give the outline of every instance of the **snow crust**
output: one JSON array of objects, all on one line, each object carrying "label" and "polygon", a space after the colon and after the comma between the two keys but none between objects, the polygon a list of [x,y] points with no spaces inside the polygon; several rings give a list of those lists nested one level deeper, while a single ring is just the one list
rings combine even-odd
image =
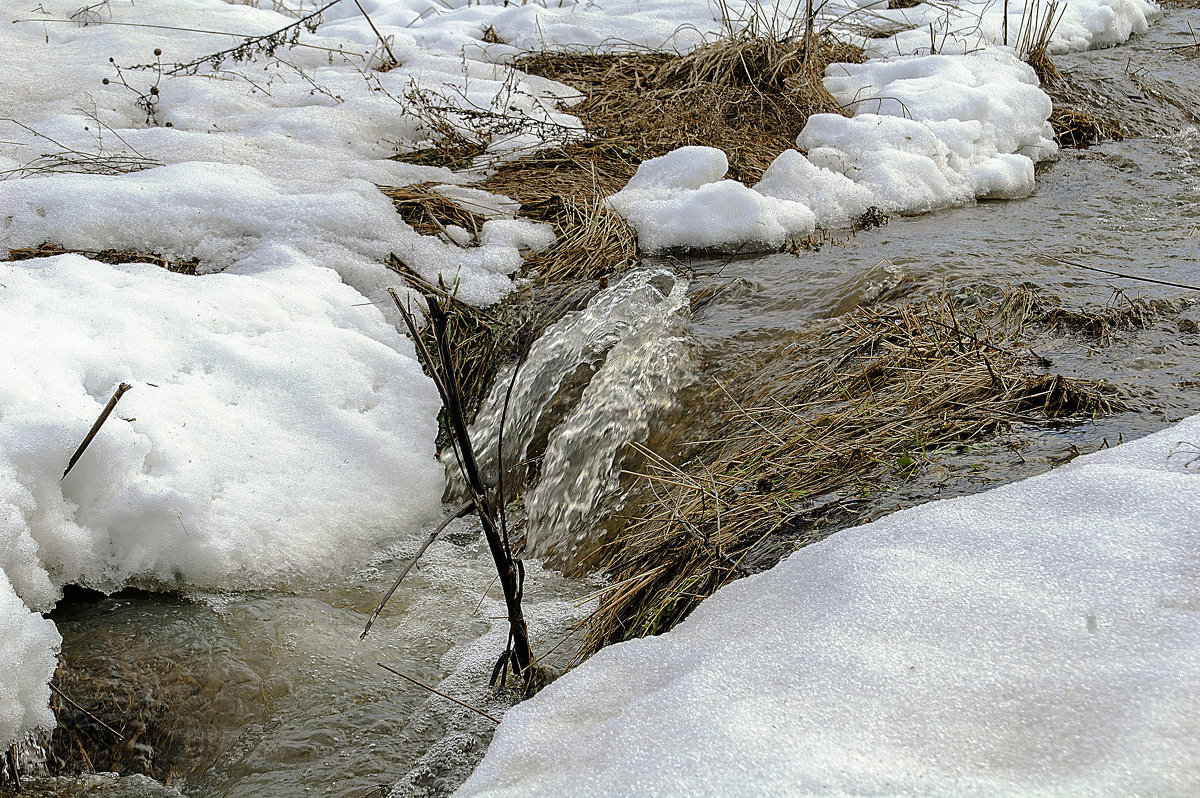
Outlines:
[{"label": "snow crust", "polygon": [[971,497],[927,504],[833,536],[797,552],[774,569],[724,587],[670,634],[608,647],[506,715],[485,758],[459,795],[924,795],[1188,796],[1200,792],[1200,629],[1195,622],[1200,600],[1200,470],[1196,462],[1200,415],[1161,433],[1089,456],[1047,474]]}]

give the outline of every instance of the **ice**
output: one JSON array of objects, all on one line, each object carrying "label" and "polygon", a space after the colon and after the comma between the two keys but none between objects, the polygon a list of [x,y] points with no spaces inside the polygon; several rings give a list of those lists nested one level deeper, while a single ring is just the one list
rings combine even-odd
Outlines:
[{"label": "ice", "polygon": [[832,536],[797,552],[773,570],[725,586],[671,633],[607,648],[506,715],[484,760],[459,795],[994,795],[1185,796],[1200,793],[1200,626],[1199,468],[1200,415],[1161,433],[1074,461],[1053,472],[975,496],[927,504]]},{"label": "ice", "polygon": [[[368,556],[375,544],[405,534],[439,512],[443,480],[433,452],[439,398],[414,358],[412,346],[331,270],[297,261],[259,274],[227,272],[199,277],[175,274],[148,264],[111,266],[74,255],[0,264],[0,376],[0,561],[20,595],[31,608],[49,610],[64,584],[81,584],[110,592],[130,583],[152,587],[293,588]],[[70,475],[61,479],[66,462],[121,382],[133,385]]]},{"label": "ice", "polygon": [[13,590],[4,571],[0,568],[0,674],[4,674],[0,681],[0,749],[6,750],[35,729],[53,727],[55,718],[49,708],[50,689],[48,684],[57,666],[57,656],[61,638],[52,622],[29,610]]}]

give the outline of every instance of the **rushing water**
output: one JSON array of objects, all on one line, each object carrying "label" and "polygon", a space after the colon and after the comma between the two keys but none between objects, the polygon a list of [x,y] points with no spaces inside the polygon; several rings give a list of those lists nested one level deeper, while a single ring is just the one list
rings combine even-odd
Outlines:
[{"label": "rushing water", "polygon": [[[1025,432],[1033,441],[1025,456],[986,446],[934,466],[908,489],[917,498],[968,491],[1047,468],[1074,452],[1149,432],[1200,409],[1200,292],[1112,277],[1063,264],[1054,257],[1170,282],[1200,284],[1200,140],[1189,105],[1200,84],[1199,56],[1165,48],[1189,42],[1188,23],[1200,31],[1200,11],[1176,11],[1128,47],[1058,59],[1059,67],[1072,73],[1073,91],[1104,103],[1136,130],[1153,135],[1069,153],[1041,171],[1036,196],[905,219],[803,255],[699,260],[630,274],[546,332],[516,377],[503,373],[477,424],[487,469],[496,469],[493,435],[511,382],[504,459],[513,464],[543,455],[542,480],[529,487],[530,544],[539,555],[570,547],[609,506],[626,443],[685,429],[704,409],[680,404],[687,382],[737,373],[749,356],[800,330],[889,292],[994,290],[1028,282],[1070,306],[1101,306],[1118,286],[1128,294],[1193,302],[1174,318],[1100,348],[1052,338],[1043,343],[1061,373],[1107,379],[1135,400],[1138,409],[1074,428]],[[487,675],[504,642],[490,561],[470,521],[457,521],[427,555],[365,641],[357,637],[381,593],[424,536],[410,529],[392,551],[380,552],[360,569],[285,593],[176,597],[139,594],[67,599],[54,616],[63,634],[66,667],[84,676],[73,688],[116,691],[135,684],[133,708],[176,730],[169,750],[151,751],[182,791],[194,796],[377,795],[404,776],[399,794],[445,793],[465,775],[489,739],[490,722],[385,672],[378,661],[485,708],[497,708],[486,689]],[[560,642],[585,609],[575,606],[594,586],[534,568],[527,579],[527,610],[539,652],[570,649]],[[1175,102],[1144,97],[1146,84]],[[1125,68],[1129,61],[1146,67],[1134,76]],[[689,317],[685,295],[697,300]]]}]

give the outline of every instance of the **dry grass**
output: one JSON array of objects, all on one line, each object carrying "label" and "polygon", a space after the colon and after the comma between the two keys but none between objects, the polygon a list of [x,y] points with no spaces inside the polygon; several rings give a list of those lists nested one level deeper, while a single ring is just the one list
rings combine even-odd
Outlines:
[{"label": "dry grass", "polygon": [[16,261],[66,254],[79,254],[94,260],[115,265],[126,263],[149,263],[176,273],[195,275],[198,264],[197,260],[174,260],[155,253],[145,253],[122,250],[102,250],[66,249],[47,242],[36,248],[20,249],[10,249],[7,260]]},{"label": "dry grass", "polygon": [[829,62],[861,60],[861,51],[828,37],[817,39],[810,56],[800,39],[733,33],[685,55],[665,53],[632,53],[612,54],[544,52],[520,57],[514,65],[522,71],[561,81],[579,90],[583,99],[569,110],[583,122],[586,136],[498,166],[481,187],[521,201],[523,215],[554,224],[560,241],[548,251],[531,257],[526,266],[544,281],[603,277],[637,264],[637,238],[625,222],[604,206],[602,199],[622,189],[642,161],[665,154],[681,146],[699,144],[721,148],[729,157],[731,178],[754,183],[778,154],[789,147],[811,113],[842,111],[819,80]]},{"label": "dry grass", "polygon": [[604,204],[602,196],[598,194],[581,197],[556,196],[524,209],[527,215],[554,224],[557,237],[555,243],[547,250],[533,254],[525,260],[525,274],[535,274],[542,282],[557,282],[580,279],[589,280],[600,279],[633,267],[639,262],[636,235],[623,218]]},{"label": "dry grass", "polygon": [[471,233],[474,242],[478,243],[480,230],[486,220],[485,216],[465,208],[448,197],[434,189],[435,183],[423,183],[400,187],[381,187],[381,191],[392,200],[400,217],[422,235],[445,235],[448,226],[453,225],[460,227]]},{"label": "dry grass", "polygon": [[710,400],[729,409],[718,440],[700,441],[694,458],[680,467],[647,450],[642,475],[646,499],[619,537],[600,552],[612,579],[591,622],[584,656],[612,642],[668,630],[720,586],[743,575],[765,569],[797,545],[814,539],[817,519],[831,515],[846,516],[885,479],[904,478],[920,469],[929,449],[988,437],[1014,424],[1107,413],[1118,405],[1099,385],[1045,373],[1036,356],[1007,342],[1037,315],[1037,308],[1021,300],[1024,315],[1011,308],[965,308],[946,297],[891,309],[861,308],[836,322],[836,327],[802,335],[738,384],[714,388]]},{"label": "dry grass", "polygon": [[622,186],[641,161],[665,154],[681,146],[698,144],[720,148],[729,156],[731,178],[754,183],[777,154],[790,147],[811,113],[841,113],[841,108],[820,82],[826,66],[835,62],[861,61],[861,50],[826,36],[819,39],[808,58],[801,40],[746,35],[724,37],[684,55],[657,53],[600,54],[536,53],[517,59],[516,68],[562,82],[579,89],[584,99],[569,110],[583,122],[593,151],[571,151],[571,159],[586,164],[578,176],[585,188],[591,183],[591,174],[620,176]]}]

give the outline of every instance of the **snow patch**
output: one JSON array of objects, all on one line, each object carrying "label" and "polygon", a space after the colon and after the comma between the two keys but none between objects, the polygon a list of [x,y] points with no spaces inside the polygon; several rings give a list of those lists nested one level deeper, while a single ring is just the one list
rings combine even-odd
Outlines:
[{"label": "snow patch", "polygon": [[1195,621],[1200,602],[1200,488],[1193,447],[1179,442],[1200,440],[1200,415],[1161,433],[1074,461],[1053,472],[976,496],[927,504],[835,535],[799,551],[774,569],[723,587],[671,633],[609,647],[506,714],[486,757],[459,795],[875,795],[974,796],[1009,795],[1184,796],[1200,792],[1200,630]]},{"label": "snow patch", "polygon": [[[48,611],[68,582],[111,592],[130,583],[218,589],[297,586],[370,554],[373,545],[416,527],[439,512],[443,470],[433,457],[439,399],[414,358],[413,347],[329,269],[298,264],[255,274],[176,275],[146,264],[111,266],[73,255],[0,265],[0,334],[7,343],[0,357],[0,564],[27,605]],[[61,479],[67,461],[121,381],[133,385],[69,476]]]}]

